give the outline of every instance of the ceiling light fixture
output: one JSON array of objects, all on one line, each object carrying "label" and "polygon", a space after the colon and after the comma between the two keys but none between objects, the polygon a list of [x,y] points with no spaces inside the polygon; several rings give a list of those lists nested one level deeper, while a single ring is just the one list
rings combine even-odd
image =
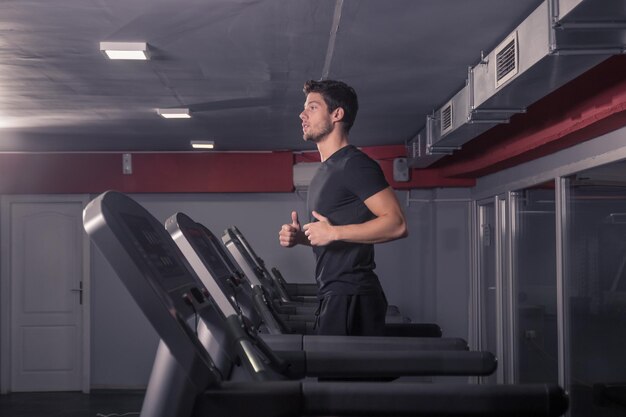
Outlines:
[{"label": "ceiling light fixture", "polygon": [[145,60],[149,59],[148,46],[146,42],[100,42],[100,49],[109,59],[122,60]]},{"label": "ceiling light fixture", "polygon": [[186,118],[190,118],[191,116],[188,108],[168,108],[166,109],[156,109],[157,113],[162,117],[167,119]]},{"label": "ceiling light fixture", "polygon": [[192,148],[197,149],[214,149],[214,143],[213,141],[199,140],[192,140],[191,142]]}]

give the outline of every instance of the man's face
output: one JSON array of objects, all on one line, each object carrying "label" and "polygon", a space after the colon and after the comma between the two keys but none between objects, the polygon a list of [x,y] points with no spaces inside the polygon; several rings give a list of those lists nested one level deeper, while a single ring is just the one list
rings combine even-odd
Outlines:
[{"label": "man's face", "polygon": [[328,107],[320,93],[311,92],[307,96],[304,106],[304,109],[300,115],[302,121],[303,139],[315,143],[317,143],[326,137],[333,129],[333,124],[331,120],[331,116],[328,110]]}]

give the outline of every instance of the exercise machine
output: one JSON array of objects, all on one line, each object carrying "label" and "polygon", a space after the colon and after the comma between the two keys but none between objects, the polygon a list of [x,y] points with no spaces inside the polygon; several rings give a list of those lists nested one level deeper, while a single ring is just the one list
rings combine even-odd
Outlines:
[{"label": "exercise machine", "polygon": [[[233,416],[328,416],[332,415],[409,416],[441,415],[454,416],[476,415],[491,416],[510,414],[518,416],[561,416],[567,408],[567,396],[560,386],[547,384],[527,385],[440,385],[405,383],[401,384],[365,382],[354,383],[284,380],[289,365],[259,339],[246,332],[241,316],[227,299],[214,290],[214,297],[196,275],[163,226],[141,206],[125,195],[107,191],[89,203],[84,212],[84,226],[91,239],[104,255],[161,338],[142,411],[143,417]],[[250,377],[249,381],[227,381],[224,376],[238,362]],[[385,360],[372,355],[368,361]]]}]

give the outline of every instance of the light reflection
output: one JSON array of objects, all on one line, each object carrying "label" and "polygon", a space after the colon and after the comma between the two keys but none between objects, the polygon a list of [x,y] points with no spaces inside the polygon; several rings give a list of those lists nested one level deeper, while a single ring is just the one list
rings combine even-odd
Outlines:
[{"label": "light reflection", "polygon": [[23,115],[10,115],[0,112],[0,128],[5,129],[47,128],[69,126],[83,126],[105,121],[118,119],[123,120],[128,118],[128,114],[122,110],[118,109],[112,110],[100,110],[91,112],[86,114],[72,111],[58,112],[50,112],[40,113],[33,111]]}]

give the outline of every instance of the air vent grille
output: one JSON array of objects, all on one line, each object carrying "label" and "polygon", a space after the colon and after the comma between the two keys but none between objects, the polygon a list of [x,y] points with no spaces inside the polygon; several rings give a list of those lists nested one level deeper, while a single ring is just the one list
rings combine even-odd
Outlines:
[{"label": "air vent grille", "polygon": [[453,113],[452,102],[450,102],[444,106],[441,111],[441,135],[443,135],[452,129],[453,123],[452,124],[453,117]]},{"label": "air vent grille", "polygon": [[420,132],[409,141],[408,141],[406,145],[407,151],[407,155],[409,159],[413,159],[422,157],[422,148],[423,134],[424,133]]},{"label": "air vent grille", "polygon": [[497,80],[499,81],[511,72],[515,70],[516,66],[515,59],[515,43],[512,39],[496,57],[497,63]]},{"label": "air vent grille", "polygon": [[408,158],[413,159],[419,157],[418,138],[419,137],[415,137],[406,143],[406,150]]},{"label": "air vent grille", "polygon": [[496,50],[495,57],[496,55],[496,89],[512,78],[518,73],[518,51],[517,34],[515,32],[505,40]]},{"label": "air vent grille", "polygon": [[419,140],[420,139],[416,140],[411,144],[411,153],[412,157],[417,157],[421,156],[419,146]]}]

